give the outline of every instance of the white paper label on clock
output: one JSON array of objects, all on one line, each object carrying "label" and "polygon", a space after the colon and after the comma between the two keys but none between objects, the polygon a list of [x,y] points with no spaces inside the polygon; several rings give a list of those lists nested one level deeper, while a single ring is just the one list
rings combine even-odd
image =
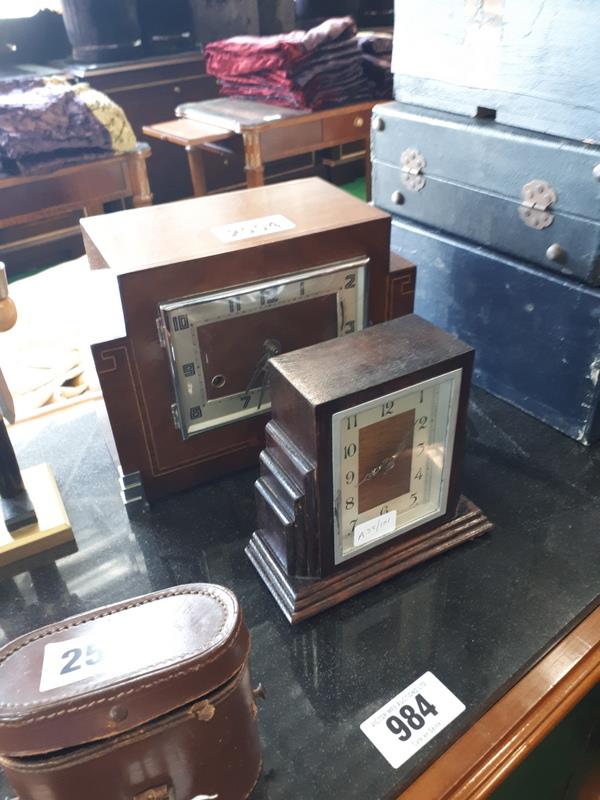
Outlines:
[{"label": "white paper label on clock", "polygon": [[101,642],[90,637],[78,637],[59,642],[47,644],[44,649],[44,654],[39,691],[43,692],[71,684],[105,672],[109,658],[107,642]]},{"label": "white paper label on clock", "polygon": [[362,731],[385,758],[394,769],[399,768],[419,750],[465,710],[465,705],[442,683],[431,672],[427,672],[376,712],[359,726]]},{"label": "white paper label on clock", "polygon": [[225,243],[230,243],[279,232],[294,229],[296,226],[291,220],[282,215],[277,214],[231,224],[222,225],[215,228],[212,231],[219,240]]},{"label": "white paper label on clock", "polygon": [[354,531],[354,546],[357,547],[376,540],[392,532],[396,529],[397,510],[393,510],[389,512],[378,516],[372,519],[355,526]]}]

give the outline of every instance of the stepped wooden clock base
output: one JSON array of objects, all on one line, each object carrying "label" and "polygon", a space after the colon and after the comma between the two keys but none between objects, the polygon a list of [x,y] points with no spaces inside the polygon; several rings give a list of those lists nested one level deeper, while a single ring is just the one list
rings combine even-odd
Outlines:
[{"label": "stepped wooden clock base", "polygon": [[73,532],[51,469],[48,464],[41,464],[22,471],[23,482],[36,512],[37,522],[10,533],[0,521],[0,568],[67,543],[73,540]]},{"label": "stepped wooden clock base", "polygon": [[492,524],[479,508],[465,497],[461,497],[455,518],[439,527],[412,539],[401,540],[394,546],[375,552],[373,556],[357,564],[351,564],[333,575],[321,579],[295,578],[287,575],[262,539],[259,531],[255,532],[246,549],[246,553],[271,592],[290,623],[295,624],[339,603],[453,547],[484,534],[492,528]]}]

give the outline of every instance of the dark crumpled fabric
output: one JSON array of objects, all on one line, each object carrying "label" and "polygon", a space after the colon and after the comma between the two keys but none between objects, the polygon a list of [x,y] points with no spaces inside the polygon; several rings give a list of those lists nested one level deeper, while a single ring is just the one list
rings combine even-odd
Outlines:
[{"label": "dark crumpled fabric", "polygon": [[297,109],[316,110],[368,99],[373,96],[372,87],[366,78],[362,63],[362,54],[357,42],[355,22],[349,17],[331,19],[308,31],[295,31],[283,35],[264,37],[236,37],[209,44],[205,49],[207,57],[207,72],[217,78],[222,96],[237,96],[269,102]]},{"label": "dark crumpled fabric", "polygon": [[50,153],[33,155],[20,158],[13,161],[6,161],[4,165],[7,175],[13,175],[33,176],[47,174],[71,166],[98,160],[104,158],[110,157],[112,153],[104,149],[92,148],[90,149],[81,149],[57,150]]},{"label": "dark crumpled fabric", "polygon": [[364,71],[372,90],[372,96],[378,99],[393,99],[393,79],[391,68],[393,41],[391,35],[372,33],[359,34],[358,41],[362,54],[362,63]]},{"label": "dark crumpled fabric", "polygon": [[[69,163],[112,152],[111,135],[65,81],[49,81],[42,78],[23,79],[0,82],[0,158],[6,173],[35,174],[57,168]],[[46,167],[43,161],[47,154]]]},{"label": "dark crumpled fabric", "polygon": [[204,47],[207,73],[217,76],[224,74],[230,76],[253,71],[289,68],[319,47],[331,42],[356,35],[356,25],[351,17],[332,19],[308,31],[295,30],[289,33],[271,36],[238,36],[209,43]]}]

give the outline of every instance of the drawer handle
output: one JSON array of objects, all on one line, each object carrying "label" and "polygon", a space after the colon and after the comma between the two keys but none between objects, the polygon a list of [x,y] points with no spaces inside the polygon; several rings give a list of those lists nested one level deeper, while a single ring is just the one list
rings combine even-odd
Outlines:
[{"label": "drawer handle", "polygon": [[365,122],[363,117],[362,116],[358,116],[354,118],[353,123],[354,127],[358,128],[362,128],[364,126]]},{"label": "drawer handle", "polygon": [[180,86],[177,85],[173,87],[173,89],[174,93],[178,94],[182,93],[180,92],[182,91]]}]

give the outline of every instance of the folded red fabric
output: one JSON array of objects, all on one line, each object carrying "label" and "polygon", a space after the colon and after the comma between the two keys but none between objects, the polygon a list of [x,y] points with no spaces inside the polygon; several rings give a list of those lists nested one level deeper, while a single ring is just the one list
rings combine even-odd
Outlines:
[{"label": "folded red fabric", "polygon": [[357,43],[356,26],[351,17],[331,19],[308,31],[296,31],[278,36],[258,37],[241,36],[211,43],[205,48],[207,72],[217,77],[221,94],[259,99],[294,108],[315,109],[369,98],[370,87],[362,67],[362,55]]},{"label": "folded red fabric", "polygon": [[356,25],[351,17],[331,19],[308,31],[295,30],[289,33],[272,36],[239,36],[213,42],[205,45],[206,66],[207,72],[218,77],[224,71],[228,74],[242,74],[250,70],[280,69],[292,66],[320,46],[347,36],[354,36],[356,32]]}]

